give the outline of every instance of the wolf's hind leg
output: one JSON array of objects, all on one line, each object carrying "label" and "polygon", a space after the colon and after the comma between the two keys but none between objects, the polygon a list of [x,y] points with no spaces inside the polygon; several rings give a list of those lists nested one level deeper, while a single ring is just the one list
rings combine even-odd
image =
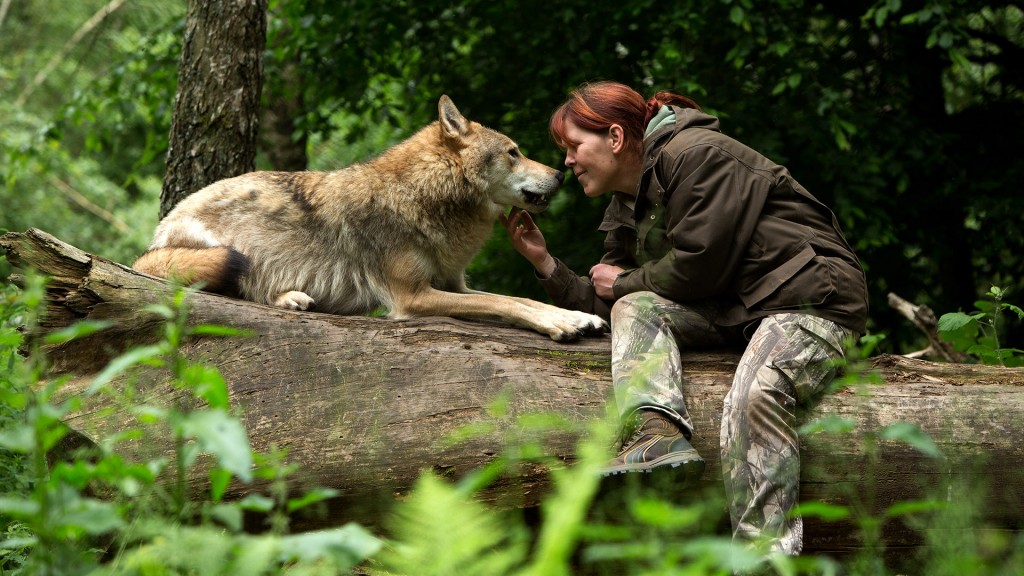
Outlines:
[{"label": "wolf's hind leg", "polygon": [[280,294],[274,299],[274,305],[278,307],[294,310],[307,310],[316,303],[313,298],[301,291],[288,291]]}]

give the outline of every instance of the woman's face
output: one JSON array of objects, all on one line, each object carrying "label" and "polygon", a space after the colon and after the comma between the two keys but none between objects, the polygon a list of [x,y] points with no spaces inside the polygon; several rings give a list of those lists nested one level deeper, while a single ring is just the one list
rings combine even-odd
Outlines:
[{"label": "woman's face", "polygon": [[577,143],[568,145],[566,152],[565,166],[572,169],[588,197],[598,197],[616,189],[620,166],[619,159],[613,150],[614,140],[611,132],[594,132],[580,128],[571,121],[567,119],[565,134],[568,141]]}]

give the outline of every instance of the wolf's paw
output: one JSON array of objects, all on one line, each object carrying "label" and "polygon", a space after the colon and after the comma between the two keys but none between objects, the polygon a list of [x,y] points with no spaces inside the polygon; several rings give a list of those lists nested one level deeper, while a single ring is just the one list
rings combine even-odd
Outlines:
[{"label": "wolf's paw", "polygon": [[582,336],[599,336],[608,330],[608,324],[602,319],[594,315],[576,311],[558,309],[549,319],[549,328],[546,332],[553,340],[564,342],[576,341]]},{"label": "wolf's paw", "polygon": [[610,330],[608,323],[603,319],[595,315],[577,311],[570,311],[576,318],[578,329],[585,335],[600,336]]},{"label": "wolf's paw", "polygon": [[288,291],[278,295],[274,302],[274,306],[294,310],[308,310],[315,302],[313,298],[301,291]]}]

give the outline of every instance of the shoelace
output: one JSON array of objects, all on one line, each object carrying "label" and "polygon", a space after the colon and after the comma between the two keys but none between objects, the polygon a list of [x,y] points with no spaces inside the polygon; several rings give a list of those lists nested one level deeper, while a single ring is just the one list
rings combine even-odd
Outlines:
[{"label": "shoelace", "polygon": [[620,436],[620,448],[617,455],[621,455],[639,439],[645,432],[641,421],[637,421],[636,425],[632,432],[631,436],[627,439],[626,437],[628,428],[624,428],[622,433]]}]

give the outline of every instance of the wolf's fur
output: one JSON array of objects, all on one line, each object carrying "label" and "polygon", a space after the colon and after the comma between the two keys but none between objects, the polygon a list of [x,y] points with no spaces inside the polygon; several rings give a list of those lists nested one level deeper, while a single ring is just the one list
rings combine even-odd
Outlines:
[{"label": "wolf's fur", "polygon": [[185,198],[158,226],[150,248],[133,265],[134,269],[160,277],[176,276],[190,283],[203,282],[207,289],[286,308],[344,314],[363,313],[384,305],[392,318],[435,315],[498,319],[536,330],[560,341],[603,330],[606,324],[598,317],[529,300],[471,291],[465,286],[464,269],[492,233],[494,222],[508,204],[532,211],[542,210],[562,182],[562,173],[524,157],[509,137],[465,119],[446,95],[438,103],[440,119],[373,160],[331,172],[256,172],[217,182]]}]

